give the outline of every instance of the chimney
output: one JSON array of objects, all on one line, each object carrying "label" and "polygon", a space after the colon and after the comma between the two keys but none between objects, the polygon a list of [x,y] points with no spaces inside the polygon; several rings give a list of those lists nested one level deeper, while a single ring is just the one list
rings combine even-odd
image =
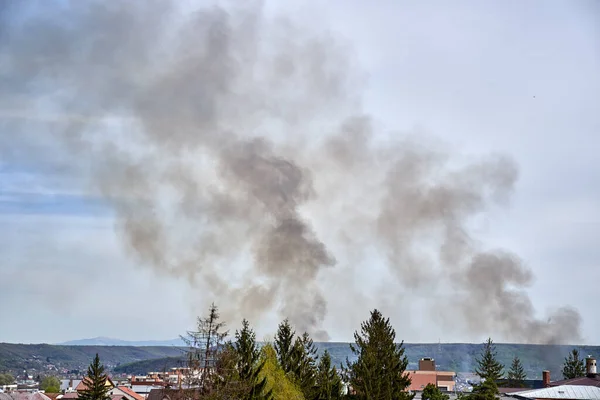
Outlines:
[{"label": "chimney", "polygon": [[597,374],[596,359],[594,358],[590,355],[586,358],[586,372],[587,376],[591,378],[595,378]]},{"label": "chimney", "polygon": [[545,387],[549,387],[550,385],[550,371],[546,370],[545,369],[542,373],[542,379],[544,388]]},{"label": "chimney", "polygon": [[419,362],[419,370],[424,371],[434,371],[436,370],[435,365],[435,360],[432,358],[422,358]]}]

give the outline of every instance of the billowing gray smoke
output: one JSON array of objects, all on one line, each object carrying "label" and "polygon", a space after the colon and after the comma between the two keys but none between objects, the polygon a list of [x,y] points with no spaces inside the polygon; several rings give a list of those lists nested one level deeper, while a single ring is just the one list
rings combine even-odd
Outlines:
[{"label": "billowing gray smoke", "polygon": [[[361,287],[321,281],[326,268],[342,268],[347,273],[369,266],[360,255],[363,247],[382,255],[401,292],[427,298],[426,291],[436,292],[436,281],[452,281],[432,302],[432,312],[450,301],[459,320],[440,321],[464,326],[465,331],[525,342],[557,342],[579,339],[580,316],[568,307],[555,312],[547,322],[538,319],[524,288],[532,282],[531,273],[513,253],[485,249],[470,233],[470,221],[494,204],[507,201],[518,174],[512,160],[498,155],[467,163],[421,135],[380,134],[361,107],[361,77],[352,64],[350,53],[330,35],[294,26],[289,20],[268,18],[260,3],[245,1],[231,7],[179,8],[164,0],[124,1],[73,1],[51,7],[44,2],[3,2],[0,29],[2,157],[6,160],[27,154],[85,183],[91,195],[102,195],[114,207],[125,246],[142,264],[163,273],[185,277],[205,301],[216,300],[228,318],[257,318],[273,309],[319,339],[329,338],[321,325],[328,311],[324,290],[333,290],[351,303]],[[372,300],[383,294],[360,293]]]}]

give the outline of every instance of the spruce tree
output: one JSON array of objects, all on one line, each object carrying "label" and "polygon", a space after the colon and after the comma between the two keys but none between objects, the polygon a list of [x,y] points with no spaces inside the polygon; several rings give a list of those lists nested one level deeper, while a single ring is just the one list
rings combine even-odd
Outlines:
[{"label": "spruce tree", "polygon": [[508,382],[509,387],[520,388],[525,387],[525,383],[526,375],[525,371],[519,358],[515,356],[512,362],[511,367],[507,374]]},{"label": "spruce tree", "polygon": [[491,338],[490,337],[484,345],[481,356],[477,361],[478,366],[475,371],[476,373],[481,379],[490,380],[494,383],[503,376],[503,365],[496,360],[497,353],[495,347]]},{"label": "spruce tree", "polygon": [[283,320],[280,324],[275,338],[274,347],[277,354],[277,358],[281,367],[285,373],[289,373],[293,371],[293,367],[292,359],[294,348],[294,339],[295,333],[292,329],[288,319]]},{"label": "spruce tree", "polygon": [[266,376],[261,379],[259,377],[264,366],[264,360],[261,361],[260,351],[256,343],[256,334],[249,325],[248,321],[245,318],[242,322],[242,329],[235,333],[236,342],[233,344],[237,359],[237,369],[240,380],[249,386],[249,392],[246,399],[250,400],[261,399],[268,399],[272,398],[271,392],[265,390],[267,383]]},{"label": "spruce tree", "polygon": [[449,400],[449,395],[448,395],[444,393],[434,384],[429,383],[424,389],[422,393],[421,398],[423,400]]},{"label": "spruce tree", "polygon": [[408,360],[404,353],[403,342],[398,346],[395,342],[395,331],[389,323],[389,319],[385,319],[379,311],[375,309],[371,313],[370,319],[361,324],[361,332],[354,333],[355,343],[350,345],[351,351],[357,356],[357,360],[351,364],[347,358],[344,374],[356,394],[355,398],[367,400],[409,400],[415,397],[406,391],[411,383],[409,376],[405,372],[408,365]]},{"label": "spruce tree", "polygon": [[312,339],[310,338],[309,334],[305,332],[301,337],[296,338],[293,349],[291,358],[293,367],[292,371],[295,380],[300,387],[306,399],[312,399],[314,396],[316,380],[317,366],[317,350]]},{"label": "spruce tree", "polygon": [[79,392],[78,399],[81,400],[105,400],[110,399],[109,393],[110,387],[106,383],[108,379],[104,366],[100,364],[100,360],[97,353],[94,359],[88,368],[87,375],[84,379],[86,385],[86,389]]},{"label": "spruce tree", "polygon": [[571,379],[585,376],[585,366],[583,358],[579,358],[579,352],[577,349],[573,349],[569,356],[565,360],[563,367],[563,375],[564,379]]},{"label": "spruce tree", "polygon": [[475,386],[472,392],[467,395],[463,396],[464,400],[497,400],[497,396],[499,392],[498,388],[494,380],[485,380],[480,384]]},{"label": "spruce tree", "polygon": [[326,349],[318,364],[316,378],[316,392],[314,398],[316,400],[337,400],[342,398],[342,382],[336,368],[331,365],[331,358],[329,353]]}]

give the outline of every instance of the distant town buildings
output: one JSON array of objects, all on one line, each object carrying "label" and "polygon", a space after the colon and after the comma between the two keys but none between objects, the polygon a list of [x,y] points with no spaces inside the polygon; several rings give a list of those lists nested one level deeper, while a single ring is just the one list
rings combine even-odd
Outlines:
[{"label": "distant town buildings", "polygon": [[[506,387],[507,380],[498,381],[501,398],[505,400],[600,400],[600,376],[597,372],[596,361],[593,357],[588,356],[586,360],[586,376],[567,380],[551,381],[550,371],[543,371],[541,380],[525,380],[525,387],[517,388]],[[193,387],[189,384],[201,378],[202,371],[188,368],[172,368],[162,372],[149,372],[145,375],[136,375],[116,377],[107,380],[106,385],[110,388],[109,392],[110,400],[162,400],[175,390]],[[77,400],[79,393],[87,388],[86,379],[61,379],[60,393],[44,393],[39,390],[39,384],[32,376],[25,373],[15,384],[0,386],[0,400]],[[456,398],[456,393],[465,389],[459,386],[462,379],[453,371],[438,371],[434,358],[421,358],[418,363],[418,369],[406,371],[411,379],[410,391],[417,394],[419,400],[422,391],[428,384],[432,384],[451,395],[451,400]]]}]

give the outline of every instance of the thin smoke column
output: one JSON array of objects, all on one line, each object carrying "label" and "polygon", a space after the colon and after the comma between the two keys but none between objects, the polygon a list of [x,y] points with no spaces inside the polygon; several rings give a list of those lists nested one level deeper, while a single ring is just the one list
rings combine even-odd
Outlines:
[{"label": "thin smoke column", "polygon": [[382,294],[362,292],[362,287],[324,282],[321,276],[331,268],[364,269],[366,263],[346,257],[365,245],[384,255],[387,267],[402,291],[418,297],[432,287],[432,277],[446,277],[454,283],[447,294],[433,301],[432,310],[450,300],[466,332],[480,334],[496,333],[506,339],[527,342],[561,342],[580,338],[580,315],[570,307],[557,310],[548,320],[539,320],[525,290],[534,278],[518,257],[508,251],[488,249],[471,236],[468,223],[494,205],[506,203],[519,173],[510,157],[495,155],[467,163],[434,140],[420,136],[379,133],[361,104],[362,77],[346,46],[326,32],[296,26],[287,18],[268,17],[261,2],[250,1],[227,7],[176,8],[175,2],[151,1],[85,1],[33,7],[30,3],[2,3],[0,31],[0,65],[2,69],[0,155],[8,163],[26,154],[74,179],[92,195],[100,195],[113,206],[124,247],[142,265],[160,273],[186,278],[205,302],[217,301],[227,319],[259,319],[274,310],[320,341],[330,338],[322,325],[328,314],[326,291],[348,298],[350,312],[356,292],[376,302]]}]

